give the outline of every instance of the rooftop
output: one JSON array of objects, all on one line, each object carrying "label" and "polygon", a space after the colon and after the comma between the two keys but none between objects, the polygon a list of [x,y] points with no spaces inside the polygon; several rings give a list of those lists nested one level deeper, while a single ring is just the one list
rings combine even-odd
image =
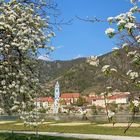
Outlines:
[{"label": "rooftop", "polygon": [[60,98],[79,98],[80,97],[80,93],[63,93]]}]

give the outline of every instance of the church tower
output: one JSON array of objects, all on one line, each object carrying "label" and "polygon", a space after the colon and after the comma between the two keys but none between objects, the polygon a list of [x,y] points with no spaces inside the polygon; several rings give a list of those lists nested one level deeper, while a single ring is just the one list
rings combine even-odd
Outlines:
[{"label": "church tower", "polygon": [[56,114],[58,113],[59,106],[59,102],[60,92],[60,87],[58,81],[57,81],[55,85],[54,98],[54,108],[53,113]]},{"label": "church tower", "polygon": [[60,95],[60,87],[58,81],[57,81],[55,85],[55,99],[59,99]]}]

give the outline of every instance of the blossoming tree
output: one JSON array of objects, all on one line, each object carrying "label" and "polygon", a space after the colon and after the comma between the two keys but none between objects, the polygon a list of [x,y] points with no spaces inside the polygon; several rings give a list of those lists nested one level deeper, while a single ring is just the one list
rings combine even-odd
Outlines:
[{"label": "blossoming tree", "polygon": [[[129,62],[129,69],[128,67],[124,68],[126,69],[125,73],[122,74],[118,71],[122,71],[117,66],[114,68],[108,64],[102,67],[102,71],[105,75],[106,76],[111,77],[112,75],[118,77],[123,80],[124,80],[127,86],[134,86],[138,88],[140,88],[140,49],[139,50],[140,44],[140,24],[137,18],[140,12],[139,4],[138,4],[140,1],[138,0],[130,0],[130,1],[133,5],[133,7],[128,11],[129,12],[123,13],[115,17],[109,17],[107,20],[111,26],[113,23],[114,27],[113,25],[114,28],[109,27],[105,32],[106,35],[110,38],[116,37],[120,39],[120,43],[119,44],[120,48],[116,47],[113,48],[113,53],[116,58],[122,55],[128,60],[123,63]],[[138,98],[139,97],[135,98],[132,94],[131,98],[132,96],[130,103],[132,114],[132,119],[128,126],[125,130],[124,132],[126,132],[134,121],[136,113],[139,112],[140,106],[140,97]],[[89,58],[91,59],[87,61],[90,63],[90,64],[95,66],[99,65],[99,61],[95,56],[93,60],[93,58]],[[86,21],[95,22],[101,22],[101,20],[94,19],[96,20],[88,20]],[[105,96],[106,98],[108,91],[108,87],[107,86],[107,91],[105,92]],[[109,111],[107,110],[106,109],[108,117],[109,119]],[[95,57],[97,62],[95,65]],[[112,89],[112,87],[109,88]]]},{"label": "blossoming tree", "polygon": [[[138,6],[138,0],[131,0],[130,2],[134,5],[128,12],[124,13],[121,14],[115,17],[110,17],[107,19],[110,24],[114,23],[116,26],[117,24],[116,29],[117,30],[116,32],[114,28],[109,28],[104,32],[111,38],[118,35],[121,36],[121,49],[117,48],[113,50],[117,55],[115,56],[119,55],[119,51],[124,51],[126,56],[130,62],[131,68],[126,71],[126,75],[124,76],[123,77],[129,86],[133,84],[133,86],[136,86],[140,88],[140,75],[139,71],[140,65],[140,52],[138,48],[139,48],[140,42],[139,27],[139,22],[137,19],[138,13],[139,15],[140,10]],[[132,95],[131,104],[131,110],[133,114],[132,115],[132,119],[128,126],[125,130],[124,132],[126,132],[134,121],[135,116],[138,111],[139,111],[140,105],[140,98],[135,99]],[[107,71],[109,72],[112,71],[107,69],[109,68],[107,68],[102,72],[106,73]],[[122,75],[118,75],[121,77],[122,77]],[[117,73],[117,70],[116,71]]]},{"label": "blossoming tree", "polygon": [[39,86],[39,82],[37,78],[38,74],[35,70],[35,59],[38,54],[38,49],[43,48],[50,52],[52,48],[48,46],[51,38],[54,36],[54,33],[50,31],[48,21],[48,19],[43,19],[35,12],[33,2],[28,5],[24,5],[20,3],[15,0],[11,0],[10,2],[2,2],[0,6],[0,102],[3,109],[10,115],[13,111],[30,110],[33,106],[33,100],[37,92]]}]

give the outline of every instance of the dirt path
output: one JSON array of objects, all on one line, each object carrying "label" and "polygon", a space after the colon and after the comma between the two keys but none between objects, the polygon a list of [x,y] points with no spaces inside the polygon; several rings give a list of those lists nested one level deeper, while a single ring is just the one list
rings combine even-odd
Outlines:
[{"label": "dirt path", "polygon": [[[128,123],[116,123],[114,126],[115,127],[127,127],[128,125]],[[113,123],[112,125],[111,123],[109,124],[97,124],[97,126],[109,127],[113,127]],[[134,123],[130,126],[133,127],[140,127],[140,124],[136,123]]]},{"label": "dirt path", "polygon": [[[55,137],[59,136],[57,137],[61,136],[59,137],[69,137],[73,138],[88,139],[92,139],[107,140],[140,140],[140,137],[135,137],[125,136],[121,136],[105,135],[89,134],[80,134],[70,133],[66,133],[50,132],[39,132],[40,135],[57,136]],[[14,131],[14,133],[18,133],[29,134],[35,134],[35,132],[23,131]],[[0,133],[11,133],[11,131],[0,131]]]},{"label": "dirt path", "polygon": [[86,122],[88,123],[83,122],[85,123],[80,122],[82,123],[78,122],[72,122],[70,123],[58,123],[50,124],[48,125],[55,126],[73,126],[84,125],[88,125],[92,123]]}]

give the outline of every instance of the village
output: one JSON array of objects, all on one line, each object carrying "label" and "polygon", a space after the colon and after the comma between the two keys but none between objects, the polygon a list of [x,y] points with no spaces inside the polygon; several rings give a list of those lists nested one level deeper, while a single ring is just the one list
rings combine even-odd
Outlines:
[{"label": "village", "polygon": [[108,106],[108,110],[115,112],[120,110],[123,111],[124,110],[128,111],[128,109],[130,101],[130,92],[123,92],[115,91],[110,93],[107,97],[106,99],[103,94],[97,95],[95,94],[97,93],[90,93],[90,94],[86,96],[84,94],[84,96],[79,93],[61,93],[59,83],[57,82],[55,86],[54,98],[50,96],[51,97],[40,97],[36,99],[36,104],[39,111],[40,109],[40,112],[43,108],[44,113],[54,114],[61,113],[71,113],[69,114],[78,113],[83,114],[85,113],[97,115],[97,113],[98,111],[104,113],[106,112],[106,103]]}]

